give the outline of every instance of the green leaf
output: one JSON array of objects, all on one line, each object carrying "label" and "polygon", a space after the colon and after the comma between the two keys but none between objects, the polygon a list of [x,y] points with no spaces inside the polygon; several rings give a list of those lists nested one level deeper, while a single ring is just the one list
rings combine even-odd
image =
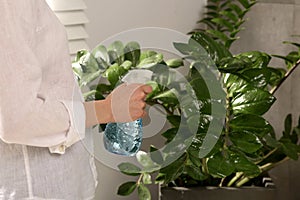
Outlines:
[{"label": "green leaf", "polygon": [[233,97],[237,94],[241,93],[245,93],[247,91],[252,89],[253,87],[247,81],[236,75],[231,74],[227,73],[229,74],[225,74],[224,79],[225,85],[228,91],[227,91],[229,96],[232,97]]},{"label": "green leaf", "polygon": [[242,59],[234,57],[227,57],[222,59],[216,64],[218,65],[218,69],[222,72],[229,73],[234,73],[245,69],[249,67],[249,65],[251,65],[249,60]]},{"label": "green leaf", "polygon": [[141,171],[141,169],[140,168],[136,166],[131,163],[122,163],[118,165],[119,170],[123,173],[127,175],[133,176],[137,176],[140,175]]},{"label": "green leaf", "polygon": [[167,104],[170,105],[176,105],[178,104],[178,100],[176,94],[177,93],[175,89],[173,88],[157,95],[154,97],[152,98],[154,99],[162,101],[162,102]]},{"label": "green leaf", "polygon": [[271,107],[275,100],[275,97],[268,92],[260,89],[258,88],[254,88],[251,90],[245,91],[245,93],[241,93],[237,95],[233,98],[232,103],[233,113],[236,114],[240,113],[247,114],[254,114],[261,115],[268,111],[270,107]]},{"label": "green leaf", "polygon": [[146,152],[140,151],[136,154],[137,161],[144,167],[144,171],[154,171],[160,166],[153,162],[153,160],[151,158],[151,154],[147,154]]},{"label": "green leaf", "polygon": [[190,43],[194,43],[195,41],[200,44],[202,48],[204,48],[209,56],[214,62],[218,62],[220,60],[225,57],[230,57],[232,56],[228,49],[223,45],[222,44],[217,42],[206,34],[207,33],[199,32],[194,34],[193,34],[189,42]]},{"label": "green leaf", "polygon": [[101,73],[101,72],[99,69],[98,71],[90,73],[84,73],[81,78],[79,82],[79,86],[81,87],[87,85],[96,79],[100,77]]},{"label": "green leaf", "polygon": [[233,3],[228,6],[229,7],[240,17],[244,16],[243,15],[243,11],[240,7]]},{"label": "green leaf", "polygon": [[251,4],[247,1],[249,0],[238,0],[243,6],[243,7],[247,9],[247,8],[251,7]]},{"label": "green leaf", "polygon": [[104,77],[107,77],[108,80],[112,86],[113,87],[120,81],[122,76],[126,74],[128,70],[127,70],[124,68],[120,66],[116,63],[112,65],[105,71]]},{"label": "green leaf", "polygon": [[221,13],[220,14],[227,17],[228,19],[232,20],[233,23],[235,23],[240,19],[232,12],[227,10],[223,10],[219,12]]},{"label": "green leaf", "polygon": [[161,91],[159,85],[156,81],[148,81],[146,84],[151,86],[152,88],[152,92],[147,95],[146,100],[146,101],[151,100],[154,96],[158,95]]},{"label": "green leaf", "polygon": [[171,116],[167,116],[167,120],[175,127],[178,128],[180,125],[181,120],[181,116],[177,115],[169,115]]},{"label": "green leaf", "polygon": [[102,45],[99,45],[93,49],[92,53],[93,55],[96,59],[99,65],[100,64],[103,62],[103,65],[108,65],[109,61],[110,62],[108,53],[106,47]]},{"label": "green leaf", "polygon": [[94,73],[99,70],[98,65],[98,64],[95,58],[92,54],[89,53],[82,57],[83,59],[81,64],[83,73],[87,74]]},{"label": "green leaf", "polygon": [[117,194],[123,196],[127,196],[129,195],[135,190],[137,186],[136,182],[127,182],[123,184],[118,188],[118,190]]},{"label": "green leaf", "polygon": [[233,25],[231,23],[224,19],[220,18],[213,18],[212,21],[219,25],[223,26],[229,29],[229,31],[233,31],[234,29]]},{"label": "green leaf", "polygon": [[246,61],[249,62],[249,66],[251,66],[251,68],[266,68],[268,65],[271,59],[271,56],[265,53],[257,51],[252,51],[248,52],[245,52],[237,55],[236,57],[238,58]]},{"label": "green leaf", "polygon": [[120,66],[124,68],[126,70],[130,70],[130,69],[133,65],[131,61],[127,60],[125,60]]},{"label": "green leaf", "polygon": [[270,82],[270,80],[272,72],[270,69],[271,68],[263,68],[261,69],[252,69],[246,70],[241,74],[243,78],[247,80],[249,82],[256,87],[264,89]]},{"label": "green leaf", "polygon": [[220,151],[219,153],[215,154],[208,159],[207,165],[209,173],[213,176],[219,178],[224,178],[230,175],[234,172],[234,166],[233,166],[229,157],[225,157]]},{"label": "green leaf", "polygon": [[167,60],[166,63],[169,67],[173,68],[177,68],[184,65],[183,60],[180,58],[175,58],[173,59]]},{"label": "green leaf", "polygon": [[125,60],[128,60],[132,62],[132,66],[134,67],[137,66],[140,60],[141,53],[140,46],[137,42],[131,42],[127,43],[124,49],[125,56]]},{"label": "green leaf", "polygon": [[273,127],[262,117],[254,114],[243,114],[236,116],[231,120],[230,121],[230,129],[235,132],[241,132],[246,131],[250,133],[257,135],[255,136],[263,137],[273,131]]},{"label": "green leaf", "polygon": [[147,173],[146,173],[142,175],[144,176],[143,177],[142,180],[144,184],[152,184],[151,175]]},{"label": "green leaf", "polygon": [[230,139],[233,143],[235,145],[241,150],[246,153],[253,153],[263,147],[263,145],[259,138],[254,134],[250,132],[243,130],[245,131],[235,132],[230,132]]},{"label": "green leaf", "polygon": [[138,187],[138,196],[140,200],[151,200],[151,194],[148,188],[143,184],[139,184]]},{"label": "green leaf", "polygon": [[150,147],[150,153],[151,151],[150,155],[152,160],[156,163],[160,165],[163,164],[164,160],[162,154],[159,149],[158,149],[152,145]]},{"label": "green leaf", "polygon": [[296,144],[292,143],[292,141],[288,138],[284,138],[280,139],[280,140],[282,147],[284,153],[290,158],[294,160],[298,160],[298,148]]},{"label": "green leaf", "polygon": [[157,178],[156,181],[164,182],[166,184],[178,178],[183,172],[184,168],[184,164],[187,158],[186,154],[183,154],[183,155],[172,163],[165,167],[160,170],[160,174]]},{"label": "green leaf", "polygon": [[224,33],[220,31],[214,30],[207,30],[206,32],[210,34],[214,37],[219,39],[225,42],[229,40],[229,37]]},{"label": "green leaf", "polygon": [[162,132],[162,136],[166,138],[167,139],[166,143],[167,143],[173,140],[176,135],[178,132],[178,128],[171,128],[169,129],[163,133]]},{"label": "green leaf", "polygon": [[269,67],[271,74],[270,80],[269,83],[271,86],[275,86],[279,84],[283,77],[285,76],[286,70],[281,68],[273,68]]},{"label": "green leaf", "polygon": [[145,51],[141,52],[140,58],[140,62],[141,61],[147,58],[157,55],[158,53],[154,51],[148,50],[149,51]]},{"label": "green leaf", "polygon": [[110,57],[110,60],[112,64],[114,63],[118,63],[118,65],[121,65],[123,63],[124,59],[124,46],[122,42],[120,41],[114,41],[113,43],[109,45],[108,49],[108,53]]},{"label": "green leaf", "polygon": [[257,165],[250,161],[244,156],[240,153],[231,151],[230,154],[230,159],[232,164],[234,165],[236,173],[237,172],[243,172],[245,175],[246,176],[254,177],[259,175],[261,172]]},{"label": "green leaf", "polygon": [[300,48],[300,44],[298,43],[287,41],[282,42],[285,44],[289,44],[293,45],[298,48]]},{"label": "green leaf", "polygon": [[188,175],[192,178],[199,181],[205,180],[209,177],[207,175],[202,172],[201,168],[194,165],[186,165],[185,168],[185,170],[187,174]]},{"label": "green leaf", "polygon": [[289,138],[291,133],[292,127],[292,115],[290,114],[288,114],[285,119],[285,124],[284,128],[285,127],[283,135]]},{"label": "green leaf", "polygon": [[137,66],[138,68],[142,68],[145,69],[150,68],[156,65],[157,64],[161,63],[163,60],[163,54],[159,53],[155,54],[149,57],[142,59],[138,65]]},{"label": "green leaf", "polygon": [[300,53],[295,51],[291,52],[286,56],[286,64],[288,69],[291,69],[300,59]]}]

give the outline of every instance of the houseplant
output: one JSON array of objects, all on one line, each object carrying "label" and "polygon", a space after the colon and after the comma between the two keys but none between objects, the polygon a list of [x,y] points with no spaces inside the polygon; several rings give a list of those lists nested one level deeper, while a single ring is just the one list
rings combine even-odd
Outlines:
[{"label": "houseplant", "polygon": [[[209,27],[192,35],[189,43],[174,43],[175,47],[184,55],[183,60],[189,60],[189,73],[186,78],[193,90],[200,105],[199,115],[196,120],[199,124],[197,131],[188,147],[181,156],[169,165],[162,166],[165,156],[153,146],[149,149],[157,154],[141,154],[137,156],[142,166],[135,166],[130,163],[123,163],[119,167],[122,172],[128,175],[139,176],[138,181],[130,182],[122,184],[119,189],[119,195],[128,195],[137,188],[141,199],[149,199],[149,192],[145,185],[150,184],[154,175],[156,182],[163,185],[188,187],[197,185],[208,186],[233,186],[252,185],[260,181],[259,177],[265,176],[269,170],[290,158],[296,160],[299,152],[298,139],[300,125],[292,128],[291,115],[287,116],[285,120],[285,129],[281,138],[276,138],[273,128],[264,118],[263,114],[267,112],[276,99],[273,95],[299,64],[300,50],[292,52],[285,56],[277,56],[286,60],[288,70],[272,68],[268,66],[271,56],[262,52],[246,52],[236,55],[232,55],[229,49],[239,30],[245,14],[254,3],[246,0],[234,1],[222,1],[214,0],[208,5],[211,12],[205,20]],[[172,83],[172,77],[169,68],[182,66],[183,62],[179,59],[164,61],[162,54],[152,51],[142,52],[137,43],[133,42],[125,45],[117,41],[109,47],[99,46],[92,52],[83,51],[79,52],[74,69],[78,76],[80,85],[85,86],[101,74],[108,79],[108,83],[95,85],[90,87],[91,91],[85,94],[86,99],[101,99],[112,90],[120,78],[130,70],[137,68],[145,68],[150,69],[163,68],[165,73],[160,74],[159,78],[149,83],[154,87],[154,91],[148,98],[149,104],[158,104],[164,107],[168,114],[168,121],[172,124],[172,128],[161,134],[166,138],[166,142],[172,142],[181,125],[184,108],[175,96],[178,91],[165,86]],[[220,73],[217,78],[222,83],[225,100],[225,117],[222,131],[216,143],[208,154],[201,156],[203,138],[205,138],[212,118],[212,104],[221,99],[213,99],[202,74],[199,69],[206,69],[202,59],[207,56],[214,62]],[[207,53],[203,52],[197,45],[203,46]],[[195,115],[192,114],[186,117],[186,122]],[[290,43],[299,48],[300,44]],[[224,98],[222,93],[220,98]]]}]

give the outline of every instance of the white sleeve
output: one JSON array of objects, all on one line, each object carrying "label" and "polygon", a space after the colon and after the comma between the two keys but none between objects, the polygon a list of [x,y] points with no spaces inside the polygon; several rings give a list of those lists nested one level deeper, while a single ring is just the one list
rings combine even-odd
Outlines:
[{"label": "white sleeve", "polygon": [[0,3],[0,11],[1,15],[0,20],[0,88],[0,138],[7,143],[12,143],[43,147],[49,147],[52,153],[64,153],[66,147],[70,146],[84,137],[85,129],[85,114],[83,100],[79,101],[75,101],[62,99],[48,99],[38,93],[43,79],[43,74],[38,60],[32,50],[29,44],[28,38],[24,32],[21,16],[17,15],[18,10],[13,5],[12,1],[2,0]]}]

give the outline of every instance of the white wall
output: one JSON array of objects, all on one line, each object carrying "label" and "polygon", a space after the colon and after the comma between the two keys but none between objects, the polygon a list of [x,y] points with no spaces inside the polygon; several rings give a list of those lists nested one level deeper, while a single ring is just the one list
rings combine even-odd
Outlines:
[{"label": "white wall", "polygon": [[85,0],[88,8],[87,8],[86,12],[90,22],[86,27],[89,35],[88,43],[91,49],[92,48],[102,41],[113,35],[132,28],[151,27],[162,27],[176,30],[183,33],[186,33],[192,30],[195,26],[197,20],[202,16],[203,10],[206,0],[128,0]]},{"label": "white wall", "polygon": [[[195,28],[197,20],[202,16],[206,2],[206,0],[134,0],[109,0],[105,1],[97,0],[85,0],[87,7],[86,13],[90,21],[91,22],[85,26],[89,35],[88,44],[91,49],[101,42],[113,35],[133,28],[152,27],[159,27],[172,29],[185,34]],[[119,185],[127,180],[133,180],[133,178],[122,175],[117,171],[105,166],[100,162],[96,160],[99,180],[99,184],[95,200],[106,200],[125,199],[132,200],[137,199],[136,195],[125,198],[116,195],[117,187]],[[152,187],[151,192],[156,196],[153,196],[153,200],[158,199],[157,187]]]}]

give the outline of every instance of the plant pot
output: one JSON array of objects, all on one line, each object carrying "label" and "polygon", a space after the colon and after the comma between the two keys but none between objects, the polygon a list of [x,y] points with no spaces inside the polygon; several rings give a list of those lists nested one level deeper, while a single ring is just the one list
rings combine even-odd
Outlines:
[{"label": "plant pot", "polygon": [[198,187],[188,188],[176,187],[170,188],[172,187],[167,187],[161,188],[160,200],[221,200],[219,199],[226,200],[239,200],[243,199],[252,200],[272,200],[276,199],[276,192],[275,188],[248,186],[250,187],[233,188],[235,187]]}]

